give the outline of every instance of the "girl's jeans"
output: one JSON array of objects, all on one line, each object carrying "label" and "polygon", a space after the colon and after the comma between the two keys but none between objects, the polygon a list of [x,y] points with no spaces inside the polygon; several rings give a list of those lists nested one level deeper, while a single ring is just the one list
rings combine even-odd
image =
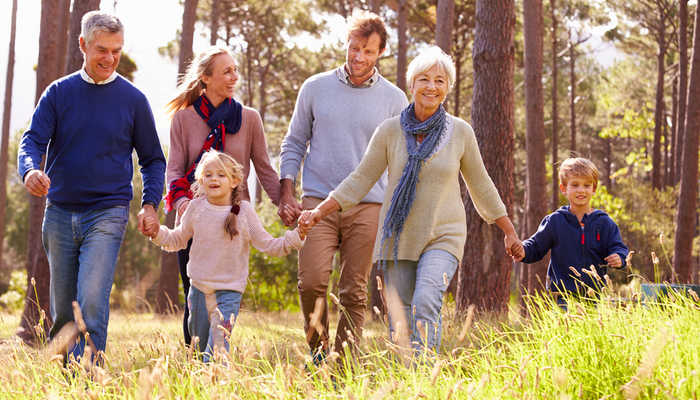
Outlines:
[{"label": "girl's jeans", "polygon": [[208,294],[203,293],[191,283],[187,300],[190,313],[188,323],[189,332],[192,337],[199,337],[199,343],[197,348],[202,354],[203,362],[209,362],[212,355],[229,351],[229,337],[239,312],[242,297],[242,293],[228,290],[221,290]]}]

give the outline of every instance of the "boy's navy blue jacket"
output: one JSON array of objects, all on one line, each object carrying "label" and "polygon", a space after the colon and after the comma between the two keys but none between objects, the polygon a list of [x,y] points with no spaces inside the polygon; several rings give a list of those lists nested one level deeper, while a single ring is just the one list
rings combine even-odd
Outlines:
[{"label": "boy's navy blue jacket", "polygon": [[[605,267],[599,267],[606,264],[605,257],[615,253],[619,255],[622,261],[622,267],[626,266],[626,258],[629,252],[628,248],[622,241],[618,226],[605,212],[596,209],[590,214],[583,216],[583,228],[574,214],[569,211],[569,206],[563,206],[543,219],[536,233],[530,238],[524,241],[525,256],[522,262],[527,263],[533,263],[541,260],[551,248],[551,259],[547,274],[550,291],[570,291],[584,294],[586,289],[582,287],[581,283],[595,289],[600,288],[602,284],[583,271],[584,268],[590,270],[591,265],[595,266],[598,274],[602,278],[606,271]],[[574,267],[581,276],[576,276],[569,267]]]}]

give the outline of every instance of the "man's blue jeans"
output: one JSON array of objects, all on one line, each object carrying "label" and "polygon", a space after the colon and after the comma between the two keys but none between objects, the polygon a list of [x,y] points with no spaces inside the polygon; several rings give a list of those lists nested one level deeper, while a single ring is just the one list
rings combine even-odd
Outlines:
[{"label": "man's blue jeans", "polygon": [[[218,290],[207,295],[198,289],[191,283],[187,300],[189,311],[188,327],[191,337],[199,337],[199,342],[197,349],[201,353],[204,362],[209,362],[215,353],[229,353],[229,337],[239,313],[242,296],[240,292],[228,290]],[[222,328],[227,332],[225,334]]]},{"label": "man's blue jeans", "polygon": [[[119,252],[125,233],[129,215],[129,207],[118,207],[80,212],[73,212],[61,209],[47,200],[42,232],[43,244],[49,261],[51,277],[50,282],[50,301],[51,313],[54,323],[50,335],[52,339],[65,324],[74,321],[72,302],[77,301],[81,309],[86,328],[97,352],[105,350],[109,317],[109,301]],[[86,344],[84,336],[80,334],[80,342],[70,351],[76,359],[84,354]]]},{"label": "man's blue jeans", "polygon": [[[425,348],[438,352],[441,341],[441,332],[442,324],[441,311],[444,293],[457,268],[458,259],[448,252],[436,249],[423,253],[418,261],[398,260],[396,265],[387,259],[386,268],[384,272],[387,290],[395,289],[400,302],[400,308],[403,312],[406,323],[409,324],[411,344],[415,351],[422,352]],[[396,321],[402,317],[392,315],[392,310],[398,310],[395,306],[389,305],[389,315],[390,328],[393,338],[397,333]],[[396,300],[388,297],[389,302]]]}]

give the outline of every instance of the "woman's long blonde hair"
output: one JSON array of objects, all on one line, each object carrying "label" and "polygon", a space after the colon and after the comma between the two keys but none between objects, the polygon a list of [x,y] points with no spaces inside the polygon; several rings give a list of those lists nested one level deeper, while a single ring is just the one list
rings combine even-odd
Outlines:
[{"label": "woman's long blonde hair", "polygon": [[206,165],[210,162],[214,162],[218,168],[223,171],[231,182],[238,181],[238,185],[232,190],[231,197],[231,211],[225,221],[224,228],[228,237],[232,239],[238,234],[236,221],[237,216],[235,212],[236,206],[240,206],[244,185],[243,178],[244,180],[243,167],[230,156],[224,153],[214,150],[210,150],[203,155],[195,171],[195,181],[191,187],[196,197],[206,197],[206,192],[203,186],[203,177]]},{"label": "woman's long blonde hair", "polygon": [[175,97],[165,105],[165,115],[171,117],[176,112],[192,105],[206,87],[205,83],[202,80],[202,76],[211,76],[213,72],[213,61],[216,56],[223,54],[231,55],[228,48],[220,46],[211,46],[198,54],[189,65],[185,74],[177,88]]}]

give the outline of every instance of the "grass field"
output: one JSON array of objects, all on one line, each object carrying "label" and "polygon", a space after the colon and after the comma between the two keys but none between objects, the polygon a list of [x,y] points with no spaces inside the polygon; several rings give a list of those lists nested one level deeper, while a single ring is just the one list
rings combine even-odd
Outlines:
[{"label": "grass field", "polygon": [[692,295],[687,297],[674,294],[661,305],[634,303],[622,304],[603,301],[596,304],[571,302],[568,314],[558,310],[549,299],[533,298],[528,306],[528,317],[524,318],[512,311],[508,316],[480,315],[455,317],[454,310],[446,309],[441,352],[437,356],[411,362],[408,350],[387,343],[388,332],[382,321],[368,322],[359,356],[305,369],[308,359],[300,315],[241,313],[231,338],[231,351],[225,360],[209,364],[200,363],[182,342],[180,318],[112,312],[105,364],[88,375],[89,365],[72,364],[64,370],[61,360],[47,348],[34,349],[22,345],[11,336],[17,325],[17,316],[0,314],[0,399],[68,398],[109,399],[210,399],[472,399],[696,399],[700,388],[700,307]]}]

